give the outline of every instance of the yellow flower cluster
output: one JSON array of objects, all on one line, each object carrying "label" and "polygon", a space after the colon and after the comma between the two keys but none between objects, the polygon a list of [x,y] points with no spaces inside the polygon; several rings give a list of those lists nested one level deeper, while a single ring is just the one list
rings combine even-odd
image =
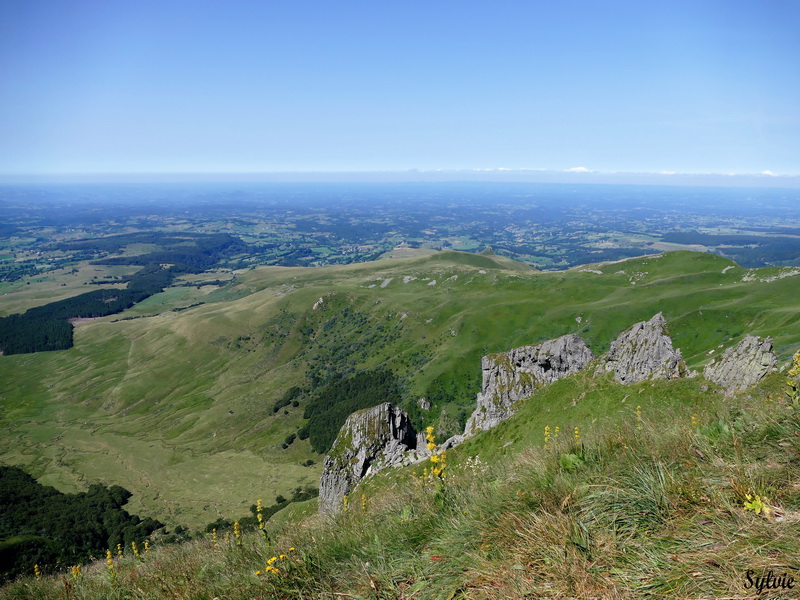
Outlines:
[{"label": "yellow flower cluster", "polygon": [[441,479],[445,476],[446,460],[446,451],[436,452],[437,446],[435,442],[434,427],[430,426],[426,428],[426,435],[427,447],[431,452],[430,460],[433,466],[431,468],[429,474],[430,477],[437,477]]},{"label": "yellow flower cluster", "polygon": [[575,425],[573,436],[576,443],[577,445],[580,441],[580,434],[579,427]]},{"label": "yellow flower cluster", "polygon": [[122,546],[122,544],[117,544],[116,548],[117,550],[117,554],[120,558],[124,558],[124,554]]},{"label": "yellow flower cluster", "polygon": [[238,521],[234,521],[234,533],[235,541],[237,546],[241,546],[242,544],[242,539],[240,526]]},{"label": "yellow flower cluster", "polygon": [[132,550],[136,558],[140,558],[140,553],[138,549],[138,547],[135,541],[132,541],[131,544]]},{"label": "yellow flower cluster", "polygon": [[[277,556],[273,556],[266,561],[266,565],[263,571],[257,571],[254,573],[258,576],[262,575],[271,574],[278,575],[283,572],[274,564],[278,561],[286,561],[288,558],[287,554],[280,554]],[[290,547],[287,552],[294,552],[296,548]]]},{"label": "yellow flower cluster", "polygon": [[550,448],[551,440],[554,444],[557,443],[559,438],[560,432],[560,426],[555,426],[553,430],[548,424],[544,429],[544,448],[546,449]]},{"label": "yellow flower cluster", "polygon": [[148,553],[150,548],[150,544],[149,541],[145,541],[144,546],[145,553]]},{"label": "yellow flower cluster", "polygon": [[39,579],[41,576],[41,572],[38,564],[35,564],[34,567],[34,574],[37,579]]},{"label": "yellow flower cluster", "polygon": [[81,565],[79,564],[71,567],[71,574],[73,579],[76,579],[82,575],[81,569]]},{"label": "yellow flower cluster", "polygon": [[263,512],[262,500],[258,498],[256,508],[256,514],[258,522],[258,529],[264,531],[264,524],[262,510]]},{"label": "yellow flower cluster", "polygon": [[116,575],[113,555],[111,549],[107,550],[106,559],[108,573],[112,583],[116,581]]}]

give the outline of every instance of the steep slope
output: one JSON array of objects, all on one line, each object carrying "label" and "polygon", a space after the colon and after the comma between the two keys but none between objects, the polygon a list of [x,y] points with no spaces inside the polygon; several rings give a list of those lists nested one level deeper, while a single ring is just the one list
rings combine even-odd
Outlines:
[{"label": "steep slope", "polygon": [[[745,393],[727,397],[698,377],[619,384],[609,372],[597,376],[588,368],[537,391],[536,402],[524,402],[511,418],[447,453],[447,477],[440,481],[425,475],[425,465],[383,471],[362,484],[346,509],[333,516],[304,516],[301,511],[267,523],[267,539],[258,531],[245,531],[242,540],[207,534],[186,545],[153,547],[149,554],[112,558],[114,578],[103,561],[85,568],[81,577],[53,576],[31,577],[0,588],[0,598],[54,598],[63,595],[90,600],[115,596],[247,600],[280,597],[483,598],[753,598],[753,577],[796,577],[800,537],[800,507],[794,483],[800,476],[800,424],[798,412],[786,398],[786,376],[774,372]],[[561,425],[562,436],[545,437],[544,424]],[[775,597],[791,597],[792,589],[772,587]]]}]

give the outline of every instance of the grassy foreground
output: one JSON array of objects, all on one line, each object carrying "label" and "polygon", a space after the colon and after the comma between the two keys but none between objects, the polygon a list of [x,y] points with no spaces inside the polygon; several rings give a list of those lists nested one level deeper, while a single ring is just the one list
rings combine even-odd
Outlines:
[{"label": "grassy foreground", "polygon": [[[447,453],[444,482],[420,477],[427,465],[385,472],[365,482],[350,499],[347,511],[333,518],[300,514],[267,524],[268,540],[251,531],[240,538],[202,539],[176,546],[154,547],[140,556],[115,557],[84,568],[82,574],[31,577],[0,588],[0,598],[137,599],[386,598],[756,598],[756,581],[769,572],[800,578],[800,408],[787,397],[786,374],[775,374],[747,393],[727,400],[700,380],[618,386],[605,377],[594,379],[580,373],[551,388],[548,405],[559,410],[543,413],[540,402],[524,401],[514,418]],[[794,597],[800,583],[792,590],[763,589],[763,597]],[[603,402],[605,418],[592,420]],[[550,426],[547,442],[541,422]]]}]

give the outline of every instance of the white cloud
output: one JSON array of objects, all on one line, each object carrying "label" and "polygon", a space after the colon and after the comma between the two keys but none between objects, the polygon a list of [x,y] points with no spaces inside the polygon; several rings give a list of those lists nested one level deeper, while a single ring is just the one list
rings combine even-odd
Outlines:
[{"label": "white cloud", "polygon": [[769,170],[765,170],[761,172],[761,175],[770,176],[777,176],[777,174]]},{"label": "white cloud", "polygon": [[662,175],[675,175],[678,174],[674,171],[660,171],[659,174]]},{"label": "white cloud", "polygon": [[581,166],[579,167],[574,167],[566,170],[566,172],[573,173],[587,173],[591,172],[588,168]]}]

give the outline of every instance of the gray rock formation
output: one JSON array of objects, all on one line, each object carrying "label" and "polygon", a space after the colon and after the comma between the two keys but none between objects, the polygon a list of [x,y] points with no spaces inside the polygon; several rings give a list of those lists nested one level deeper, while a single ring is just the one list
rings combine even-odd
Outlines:
[{"label": "gray rock formation", "polygon": [[639,322],[620,335],[612,344],[603,362],[598,368],[597,372],[613,372],[615,381],[625,384],[639,382],[649,379],[670,379],[689,375],[679,349],[674,349],[667,331],[666,322],[661,312],[647,321]]},{"label": "gray rock formation", "polygon": [[743,390],[757,383],[776,367],[777,359],[774,353],[772,339],[768,338],[761,340],[758,336],[746,335],[737,346],[728,348],[720,359],[711,363],[705,367],[703,374],[705,378],[719,385],[725,389],[727,395]]},{"label": "gray rock formation", "polygon": [[479,430],[490,429],[513,414],[511,406],[514,402],[532,395],[540,388],[561,378],[576,372],[586,366],[593,358],[592,353],[580,337],[573,334],[548,341],[536,346],[526,346],[514,349],[508,352],[489,355],[482,358],[482,392],[477,395],[477,407],[467,422],[465,430],[465,435],[470,435]]},{"label": "gray rock formation", "polygon": [[353,413],[348,417],[324,462],[324,470],[320,481],[319,510],[324,513],[336,513],[342,508],[343,497],[351,492],[364,477],[387,467],[402,464],[409,459],[409,451],[416,450],[419,440],[417,432],[413,429],[408,416],[404,411],[387,402],[374,407]]}]

